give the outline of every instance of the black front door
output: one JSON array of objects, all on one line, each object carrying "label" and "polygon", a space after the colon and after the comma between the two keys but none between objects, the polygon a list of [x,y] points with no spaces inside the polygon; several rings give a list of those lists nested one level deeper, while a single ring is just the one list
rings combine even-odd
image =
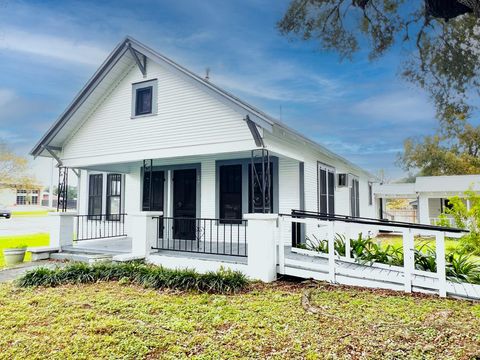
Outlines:
[{"label": "black front door", "polygon": [[195,240],[196,219],[196,176],[197,178],[196,169],[186,169],[184,170],[174,170],[173,175],[173,206],[174,228],[173,230],[175,239],[182,239]]}]

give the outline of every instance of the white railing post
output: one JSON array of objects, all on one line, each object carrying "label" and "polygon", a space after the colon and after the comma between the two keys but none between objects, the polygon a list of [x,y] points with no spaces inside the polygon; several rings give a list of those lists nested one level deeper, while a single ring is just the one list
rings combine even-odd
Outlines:
[{"label": "white railing post", "polygon": [[410,293],[412,290],[412,275],[414,268],[414,238],[413,233],[411,229],[406,229],[408,230],[403,231],[403,242],[404,264],[404,272],[405,292]]},{"label": "white railing post", "polygon": [[327,229],[328,229],[328,253],[329,275],[329,280],[331,283],[335,283],[335,251],[334,244],[335,232],[334,221],[329,221]]},{"label": "white railing post", "polygon": [[274,236],[278,235],[277,228],[277,224],[278,214],[251,213],[253,214],[244,214],[244,219],[248,220],[247,227],[247,259],[248,273],[249,277],[266,282],[271,282],[276,280],[277,276],[277,240]]},{"label": "white railing post", "polygon": [[351,236],[352,232],[351,225],[348,223],[346,223],[345,240],[345,256],[347,259],[351,259]]},{"label": "white railing post", "polygon": [[446,297],[446,272],[445,249],[445,232],[438,232],[436,235],[436,257],[437,273],[439,284],[439,297]]},{"label": "white railing post", "polygon": [[73,246],[73,240],[75,228],[74,227],[74,219],[77,213],[65,212],[49,212],[50,228],[50,242],[49,246],[52,248],[57,248],[61,251],[64,246]]},{"label": "white railing post", "polygon": [[131,253],[137,257],[144,258],[148,256],[152,250],[151,248],[155,245],[158,235],[158,218],[163,216],[163,212],[145,211],[137,213],[133,213],[130,215],[131,223],[131,232],[132,244]]},{"label": "white railing post", "polygon": [[283,237],[284,237],[286,218],[282,216],[280,216],[278,220],[278,234],[279,232],[278,241],[278,255],[279,273],[281,274],[285,274],[285,246]]}]

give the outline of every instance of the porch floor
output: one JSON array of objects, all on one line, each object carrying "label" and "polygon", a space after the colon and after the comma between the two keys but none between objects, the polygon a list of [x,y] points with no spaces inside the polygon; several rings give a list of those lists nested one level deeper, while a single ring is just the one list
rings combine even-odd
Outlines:
[{"label": "porch floor", "polygon": [[197,259],[215,261],[220,262],[242,264],[247,264],[247,257],[226,255],[214,254],[194,252],[185,251],[169,250],[165,250],[155,250],[155,252],[152,252],[151,255],[161,255],[170,257],[183,258]]},{"label": "porch floor", "polygon": [[79,252],[85,252],[107,254],[127,254],[131,252],[132,246],[132,242],[131,238],[127,237],[117,237],[119,238],[114,238],[96,239],[90,240],[74,241],[73,246],[66,246],[61,248],[66,251]]}]

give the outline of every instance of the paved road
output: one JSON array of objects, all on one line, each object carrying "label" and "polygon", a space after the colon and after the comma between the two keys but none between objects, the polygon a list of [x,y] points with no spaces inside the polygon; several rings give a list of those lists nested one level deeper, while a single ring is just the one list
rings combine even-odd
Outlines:
[{"label": "paved road", "polygon": [[25,217],[13,217],[9,219],[0,218],[0,236],[17,235],[49,232],[49,222],[50,220],[48,216],[43,216]]}]

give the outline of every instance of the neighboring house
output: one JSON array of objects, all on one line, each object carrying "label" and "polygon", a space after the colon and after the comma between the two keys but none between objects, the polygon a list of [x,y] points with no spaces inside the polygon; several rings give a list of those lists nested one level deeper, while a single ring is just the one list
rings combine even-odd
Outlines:
[{"label": "neighboring house", "polygon": [[[433,176],[417,177],[413,183],[374,184],[374,190],[378,214],[384,217],[388,216],[389,211],[385,209],[386,199],[412,199],[411,205],[416,208],[417,217],[416,219],[419,223],[436,225],[439,221],[439,217],[449,205],[448,198],[455,196],[465,197],[465,191],[470,190],[480,192],[480,175],[458,175],[454,176]],[[467,208],[470,206],[469,201],[464,199]],[[451,226],[455,225],[450,216]],[[393,220],[399,220],[398,218]]]},{"label": "neighboring house", "polygon": [[38,185],[34,185],[27,188],[19,184],[0,184],[0,204],[10,207],[26,205],[41,205],[42,186]]},{"label": "neighboring house", "polygon": [[[130,213],[143,210],[160,211],[171,217],[242,219],[243,213],[263,211],[258,189],[261,184],[252,182],[251,167],[252,150],[257,150],[255,156],[261,155],[261,149],[268,150],[269,164],[260,156],[257,160],[257,174],[261,177],[261,163],[268,165],[270,194],[266,195],[266,211],[274,213],[290,213],[293,208],[350,215],[374,216],[371,187],[372,177],[369,173],[283,124],[133,39],[128,38],[121,42],[74,100],[71,105],[31,151],[33,156],[57,156],[65,167],[80,170],[79,203],[79,214],[106,214],[123,212]],[[252,185],[256,187],[252,197]],[[339,173],[343,182],[339,184]]]}]

